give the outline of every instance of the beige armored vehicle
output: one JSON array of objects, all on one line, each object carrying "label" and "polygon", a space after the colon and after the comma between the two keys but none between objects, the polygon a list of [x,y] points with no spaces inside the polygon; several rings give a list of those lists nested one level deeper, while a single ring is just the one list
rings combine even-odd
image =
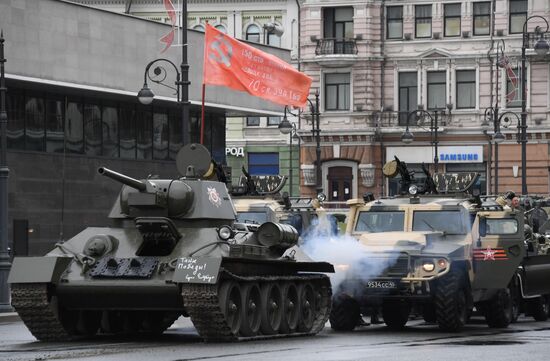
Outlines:
[{"label": "beige armored vehicle", "polygon": [[427,180],[424,185],[414,185],[414,176],[407,171],[405,164],[396,158],[395,163],[386,167],[385,172],[391,176],[397,172],[402,174],[402,192],[410,191],[398,197],[377,200],[366,203],[362,200],[351,200],[346,233],[360,243],[364,258],[352,264],[335,265],[336,269],[346,270],[345,280],[334,291],[333,307],[330,317],[331,327],[336,330],[350,330],[359,324],[363,312],[372,307],[380,308],[385,325],[395,329],[401,328],[407,323],[411,309],[421,310],[426,321],[436,322],[442,330],[457,331],[463,327],[473,307],[481,311],[489,327],[507,327],[514,317],[511,285],[517,270],[524,260],[525,254],[523,213],[505,209],[493,202],[482,203],[480,199],[469,193],[477,179],[477,174],[437,174],[432,178],[426,170]]}]

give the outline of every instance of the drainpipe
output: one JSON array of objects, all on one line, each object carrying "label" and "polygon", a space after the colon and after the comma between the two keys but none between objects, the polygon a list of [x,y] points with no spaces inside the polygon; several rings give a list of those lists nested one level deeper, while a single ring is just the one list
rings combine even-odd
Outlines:
[{"label": "drainpipe", "polygon": [[[295,0],[296,2],[298,16],[297,23],[297,70],[301,72],[301,9],[300,0]],[[298,157],[299,159],[297,163],[302,164],[301,153],[301,145],[302,139],[298,135]],[[301,129],[301,115],[300,117],[301,110],[298,113],[298,128],[296,129]],[[299,188],[301,188],[300,175],[301,169],[298,170],[299,179],[298,184]],[[301,189],[299,189],[299,194],[301,194]],[[292,164],[292,159],[291,162]]]},{"label": "drainpipe", "polygon": [[380,19],[380,32],[381,36],[380,43],[380,55],[382,56],[381,67],[381,88],[380,95],[381,93],[380,108],[380,116],[378,120],[379,133],[380,145],[380,162],[381,166],[380,171],[381,180],[380,185],[380,197],[384,196],[385,188],[385,181],[384,177],[382,173],[382,168],[384,164],[385,156],[385,150],[383,140],[383,133],[381,127],[382,118],[384,114],[385,102],[385,68],[386,62],[385,53],[385,16],[384,18],[385,10],[385,0],[381,0]]}]

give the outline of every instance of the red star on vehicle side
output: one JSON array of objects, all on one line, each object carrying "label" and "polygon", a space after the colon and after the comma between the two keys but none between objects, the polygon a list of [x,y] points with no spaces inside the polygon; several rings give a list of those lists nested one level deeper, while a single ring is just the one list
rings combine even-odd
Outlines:
[{"label": "red star on vehicle side", "polygon": [[492,250],[491,247],[486,247],[488,248],[484,251],[481,252],[484,254],[484,260],[495,260],[495,255],[496,251]]}]

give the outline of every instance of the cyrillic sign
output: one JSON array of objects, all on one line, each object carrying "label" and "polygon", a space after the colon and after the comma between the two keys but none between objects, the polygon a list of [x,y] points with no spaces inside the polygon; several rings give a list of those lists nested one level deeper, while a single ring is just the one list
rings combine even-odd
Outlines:
[{"label": "cyrillic sign", "polygon": [[226,149],[225,154],[239,157],[244,157],[244,148],[242,147],[226,147]]}]

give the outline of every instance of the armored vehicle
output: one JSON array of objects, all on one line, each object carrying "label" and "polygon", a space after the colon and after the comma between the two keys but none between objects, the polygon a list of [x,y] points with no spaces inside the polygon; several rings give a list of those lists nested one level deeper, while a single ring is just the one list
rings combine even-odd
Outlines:
[{"label": "armored vehicle", "polygon": [[340,330],[352,330],[359,322],[361,313],[370,307],[380,308],[385,325],[395,329],[402,328],[408,321],[411,307],[421,311],[426,321],[436,322],[442,330],[457,331],[462,328],[474,307],[481,311],[489,327],[507,327],[513,317],[511,281],[525,258],[524,219],[522,212],[507,210],[495,203],[485,203],[470,193],[477,180],[478,174],[436,174],[432,177],[425,168],[426,182],[421,186],[413,184],[414,176],[408,172],[405,163],[396,158],[393,163],[384,167],[384,173],[388,176],[402,175],[402,196],[371,201],[351,200],[346,234],[357,239],[365,256],[353,264],[335,265],[337,269],[347,269],[345,281],[336,289],[330,321],[333,329]]},{"label": "armored vehicle", "polygon": [[207,341],[226,341],[287,335],[312,335],[320,331],[328,318],[331,305],[331,288],[329,278],[322,272],[334,272],[331,264],[309,260],[296,245],[298,234],[292,226],[271,222],[263,223],[253,231],[235,221],[236,213],[224,183],[206,179],[214,173],[209,153],[202,145],[190,144],[178,152],[176,164],[182,177],[177,179],[160,179],[151,176],[146,179],[137,180],[102,167],[97,172],[124,184],[109,215],[113,226],[87,228],[68,241],[59,244],[44,257],[15,258],[9,277],[12,291],[12,304],[25,324],[37,339],[51,341],[73,339],[98,334],[161,333],[181,315],[190,317],[199,334]]}]

